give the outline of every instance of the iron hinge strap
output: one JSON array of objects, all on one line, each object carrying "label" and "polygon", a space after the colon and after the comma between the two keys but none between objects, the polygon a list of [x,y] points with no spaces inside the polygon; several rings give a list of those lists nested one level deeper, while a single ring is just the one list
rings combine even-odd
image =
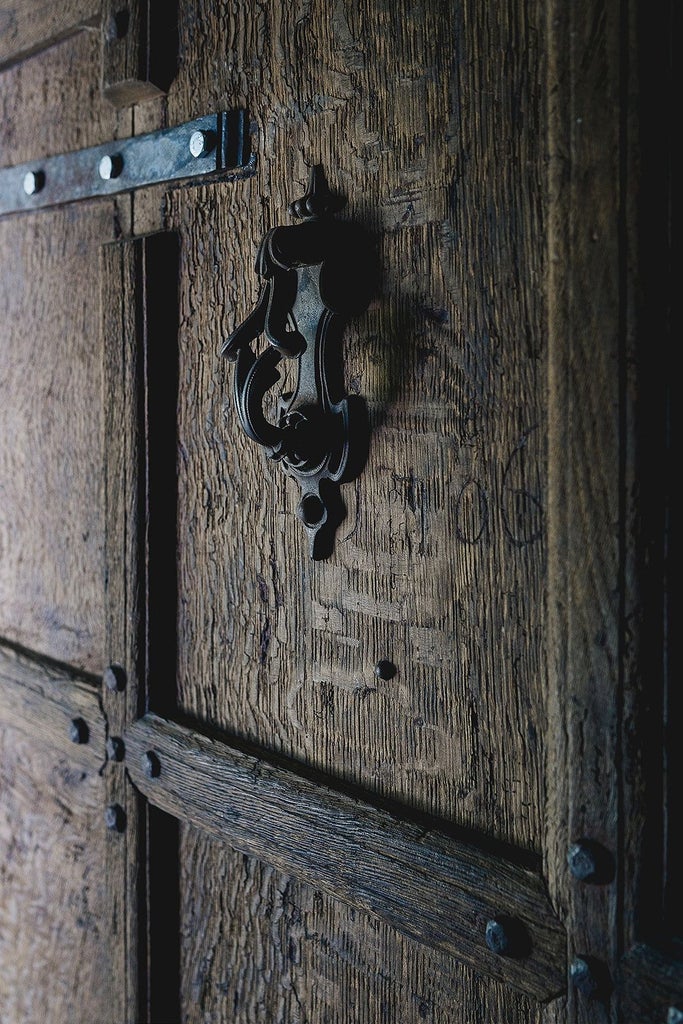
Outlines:
[{"label": "iron hinge strap", "polygon": [[212,180],[223,180],[234,172],[251,168],[250,129],[246,110],[236,110],[207,115],[173,127],[96,146],[0,169],[0,215],[55,206],[80,200],[128,192],[150,185],[181,182],[198,178],[203,183]]}]

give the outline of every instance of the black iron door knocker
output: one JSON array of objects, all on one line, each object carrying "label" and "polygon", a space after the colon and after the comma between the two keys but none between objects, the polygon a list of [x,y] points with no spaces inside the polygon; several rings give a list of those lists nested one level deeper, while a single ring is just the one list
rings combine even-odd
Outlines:
[{"label": "black iron door knocker", "polygon": [[[358,396],[345,394],[341,337],[345,323],[366,309],[375,286],[375,268],[369,236],[356,224],[334,219],[334,215],[345,203],[345,198],[330,193],[321,165],[311,168],[308,192],[288,208],[301,223],[273,228],[266,234],[258,253],[255,270],[264,281],[257,306],[225,342],[221,352],[234,363],[234,400],[240,423],[246,434],[264,448],[269,458],[280,462],[285,471],[297,480],[302,491],[297,513],[307,530],[312,559],[325,559],[332,552],[336,530],[346,514],[339,487],[359,475],[366,458],[369,432],[365,402]],[[277,423],[270,422],[263,412],[263,397],[281,379],[277,367],[283,358],[298,358],[298,379],[293,391],[281,394],[277,404]],[[269,344],[259,356],[252,350],[251,344],[263,333]]]}]

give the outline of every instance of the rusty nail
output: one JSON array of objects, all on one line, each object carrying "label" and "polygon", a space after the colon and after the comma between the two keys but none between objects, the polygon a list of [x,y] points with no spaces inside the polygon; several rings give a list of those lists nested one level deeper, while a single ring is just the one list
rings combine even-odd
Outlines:
[{"label": "rusty nail", "polygon": [[87,744],[89,737],[89,731],[88,726],[84,719],[80,718],[71,719],[70,728],[70,738],[73,743],[80,744]]}]

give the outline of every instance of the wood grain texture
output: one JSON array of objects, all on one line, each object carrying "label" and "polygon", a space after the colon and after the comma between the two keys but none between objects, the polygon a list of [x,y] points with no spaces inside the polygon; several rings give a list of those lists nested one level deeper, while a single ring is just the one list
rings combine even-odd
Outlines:
[{"label": "wood grain texture", "polygon": [[181,831],[183,914],[182,1024],[229,1021],[233,1024],[348,1024],[378,1024],[382,1022],[457,1024],[478,1021],[523,1021],[527,1024],[542,1024],[543,1006],[491,979],[478,978],[466,966],[436,951],[429,952],[368,914],[345,907],[325,893],[240,854],[186,824]]},{"label": "wood grain texture", "polygon": [[[106,724],[98,689],[94,681],[84,681],[67,667],[29,657],[10,647],[0,645],[0,719],[2,723],[22,732],[27,737],[38,740],[40,745],[65,757],[73,767],[92,773],[100,772],[105,759]],[[71,737],[71,725],[74,720],[83,720],[87,729],[87,742],[75,743]]]},{"label": "wood grain texture", "polygon": [[0,357],[0,432],[4,440],[0,453],[0,636],[91,673],[100,673],[104,637],[103,590],[103,519],[101,505],[100,456],[101,358],[97,341],[100,330],[96,283],[97,245],[113,231],[112,204],[60,210],[0,222],[0,251],[7,255],[0,293],[3,341]]},{"label": "wood grain texture", "polygon": [[0,69],[38,52],[85,28],[93,30],[99,25],[100,0],[61,0],[60,4],[51,0],[0,0]]},{"label": "wood grain texture", "polygon": [[[415,823],[394,819],[390,814],[277,767],[151,714],[132,725],[124,735],[132,780],[151,802],[169,814],[204,828],[244,854],[267,861],[285,873],[293,873],[332,896],[375,914],[411,937],[538,998],[547,999],[563,991],[565,937],[548,904],[542,880],[530,870]],[[528,934],[531,949],[524,957],[504,957],[491,953],[484,942],[487,921],[502,915],[521,921]],[[159,776],[151,777],[145,771],[146,756],[151,750],[162,766]]]},{"label": "wood grain texture", "polygon": [[[102,689],[102,700],[107,716],[109,735],[121,739],[127,725],[140,715],[145,674],[144,613],[144,473],[143,424],[141,416],[142,372],[144,357],[144,324],[141,317],[144,274],[144,242],[128,240],[103,246],[100,253],[103,356],[103,417],[102,452],[105,528],[105,645],[103,666],[112,666],[119,675],[121,690]],[[120,1021],[131,1022],[138,1020],[146,1000],[145,973],[138,970],[146,955],[146,922],[140,911],[144,905],[145,817],[136,793],[126,773],[124,761],[109,760],[104,778],[107,805],[118,805],[125,815],[126,827],[124,833],[109,833],[106,849],[106,867],[112,909],[111,916],[117,941],[111,970],[118,980],[116,1014]]]},{"label": "wood grain texture", "polygon": [[[0,250],[4,256],[0,301],[3,337],[0,355],[0,429],[4,441],[0,454],[0,635],[63,662],[100,675],[104,645],[103,572],[104,521],[102,503],[100,438],[102,427],[98,246],[116,233],[115,204],[108,200],[34,215],[11,215],[0,220]],[[0,93],[4,107],[0,130],[0,162],[10,164],[101,142],[116,132],[117,119],[98,102],[99,50],[85,32],[2,74]],[[34,105],[33,116],[21,116]]]},{"label": "wood grain texture", "polygon": [[[3,673],[0,708],[0,1020],[5,1024],[39,1024],[47,1020],[67,1024],[122,1024],[115,1011],[117,979],[111,974],[110,965],[115,941],[110,922],[104,857],[103,783],[99,773],[72,752],[52,743],[50,723],[53,701],[45,697],[34,706],[32,736],[5,721],[7,679]],[[46,687],[45,675],[38,670],[36,686]]]},{"label": "wood grain texture", "polygon": [[[259,125],[254,179],[169,197],[170,222],[182,234],[179,442],[179,698],[187,712],[383,794],[532,849],[540,848],[544,567],[544,334],[542,208],[544,100],[539,10],[533,2],[494,8],[468,3],[368,3],[218,8],[209,2],[180,5],[180,72],[166,103],[171,124],[219,104],[245,105]],[[309,165],[319,161],[349,201],[347,215],[365,224],[376,237],[384,283],[372,309],[346,332],[347,383],[369,402],[373,430],[369,463],[355,486],[343,489],[349,512],[329,562],[312,564],[296,515],[297,489],[243,437],[231,406],[231,368],[218,358],[221,341],[253,307],[259,285],[251,267],[264,231],[287,220],[287,203],[305,189]],[[398,666],[395,679],[379,684],[372,669],[381,657]]]},{"label": "wood grain texture", "polygon": [[[627,309],[628,280],[622,245],[627,203],[622,113],[625,51],[625,8],[620,2],[606,6],[588,1],[580,5],[554,5],[549,13],[549,84],[550,216],[548,238],[549,351],[548,596],[549,696],[547,855],[548,877],[554,900],[569,930],[569,957],[593,957],[607,977],[595,1000],[569,988],[568,1020],[582,1022],[622,1022],[613,989],[619,953],[618,886],[620,821],[619,786],[619,735],[624,687],[634,685],[628,677],[629,618],[635,596],[625,544],[628,477],[632,475],[633,442],[626,368],[632,356]],[[617,865],[612,880],[598,886],[573,879],[566,864],[569,845],[584,837],[601,844]]]},{"label": "wood grain texture", "polygon": [[130,135],[130,112],[119,113],[102,97],[100,87],[100,32],[79,32],[42,53],[2,72],[0,76],[0,165],[10,166],[52,155],[96,145],[117,137]]}]

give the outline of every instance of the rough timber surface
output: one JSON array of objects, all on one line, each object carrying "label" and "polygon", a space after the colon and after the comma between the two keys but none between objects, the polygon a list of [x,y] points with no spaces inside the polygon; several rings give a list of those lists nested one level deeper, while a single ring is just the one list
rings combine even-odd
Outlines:
[{"label": "rough timber surface", "polygon": [[296,1024],[375,1024],[399,1021],[403,1024],[462,1024],[479,1021],[551,1024],[547,1007],[493,979],[483,979],[452,958],[421,947],[371,916],[347,907],[322,892],[253,859],[235,852],[205,833],[185,824],[181,830],[183,943],[182,952],[182,1022],[188,1024],[230,1020],[231,1024],[253,1024],[264,1021]]},{"label": "rough timber surface", "polygon": [[[0,560],[0,636],[75,667],[100,674],[104,644],[103,575],[103,522],[101,483],[101,377],[100,322],[97,269],[99,244],[114,235],[115,207],[111,200],[36,214],[11,215],[0,219],[0,250],[3,254],[3,273],[0,285],[0,319],[3,327],[0,354]],[[98,40],[85,31],[0,74],[0,102],[4,107],[0,125],[0,164],[9,165],[100,142],[116,133],[116,117],[93,90],[99,58]],[[34,115],[19,116],[17,110],[34,110]]]},{"label": "rough timber surface", "polygon": [[[0,933],[0,1021],[4,1024],[41,1024],[46,1020],[67,1024],[121,1024],[112,1014],[118,981],[110,969],[115,943],[115,927],[109,915],[108,879],[103,869],[107,836],[103,820],[104,786],[100,771],[104,758],[104,732],[96,689],[51,666],[34,663],[13,651],[0,651]],[[69,715],[76,713],[86,716],[92,733],[87,746],[77,747],[68,740]]]},{"label": "rough timber surface", "polygon": [[[131,726],[124,735],[132,780],[150,801],[171,815],[199,826],[237,850],[302,879],[331,896],[374,915],[423,944],[545,1001],[563,992],[566,935],[553,914],[541,876],[501,855],[443,834],[421,822],[406,821],[344,793],[335,790],[153,715],[146,716]],[[529,945],[522,954],[503,957],[489,950],[484,939],[487,923],[500,915],[523,923]],[[143,767],[149,750],[158,760],[160,772],[150,779]]]},{"label": "rough timber surface", "polygon": [[[221,103],[247,107],[257,124],[256,173],[250,180],[174,194],[169,201],[170,225],[181,234],[179,461],[179,698],[184,711],[349,780],[529,849],[540,848],[543,651],[542,587],[544,568],[544,353],[542,147],[539,133],[544,111],[540,9],[533,1],[512,6],[432,3],[390,5],[374,0],[360,4],[236,5],[219,9],[205,2],[180,5],[181,70],[166,103],[169,124]],[[219,359],[220,342],[253,307],[259,289],[252,263],[266,229],[288,221],[287,203],[303,191],[312,163],[323,163],[333,187],[349,197],[346,215],[365,224],[376,238],[384,281],[370,311],[346,331],[347,386],[368,400],[373,427],[369,463],[357,483],[342,490],[349,509],[330,560],[313,564],[296,514],[297,488],[242,435],[231,405],[232,367]],[[396,677],[380,682],[372,670],[382,657],[397,664]]]},{"label": "rough timber surface", "polygon": [[99,24],[100,0],[60,0],[59,4],[51,0],[0,0],[0,68],[36,53],[83,29],[90,29],[94,36]]}]

